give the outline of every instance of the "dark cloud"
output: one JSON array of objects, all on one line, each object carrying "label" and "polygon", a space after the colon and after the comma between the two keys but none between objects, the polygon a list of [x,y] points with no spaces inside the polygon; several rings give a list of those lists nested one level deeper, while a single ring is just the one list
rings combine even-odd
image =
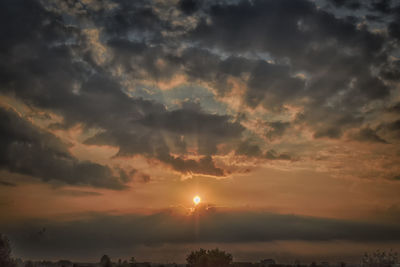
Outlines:
[{"label": "dark cloud", "polygon": [[283,153],[278,153],[274,150],[268,150],[265,154],[265,158],[269,159],[270,160],[291,160],[292,158],[289,154]]},{"label": "dark cloud", "polygon": [[246,140],[241,142],[235,152],[237,156],[238,155],[244,155],[250,157],[255,157],[264,158],[270,160],[292,160],[292,156],[287,153],[279,153],[272,149],[263,152],[257,144],[255,144],[248,140]]},{"label": "dark cloud", "polygon": [[381,70],[381,76],[390,81],[396,81],[400,79],[400,70],[399,72],[400,66],[400,60],[394,60],[392,61],[387,63]]},{"label": "dark cloud", "polygon": [[[136,155],[141,154],[157,158],[162,162],[171,165],[173,169],[183,173],[190,173],[207,174],[221,176],[225,173],[223,170],[215,167],[210,155],[217,153],[217,145],[239,137],[244,129],[238,122],[230,122],[231,118],[227,116],[214,115],[205,113],[201,110],[189,108],[184,106],[182,109],[172,111],[162,110],[162,112],[150,112],[141,119],[129,121],[131,128],[127,125],[120,125],[124,129],[111,129],[96,135],[85,142],[88,144],[109,144],[118,146],[120,149],[117,155]],[[179,156],[174,156],[170,154],[170,147],[167,146],[163,132],[171,134],[174,136],[183,136],[197,140],[198,151],[200,155],[206,155],[199,160],[185,159]]]},{"label": "dark cloud", "polygon": [[57,193],[59,194],[76,197],[94,196],[101,196],[102,194],[98,192],[90,191],[71,190],[64,189],[63,190],[59,190]]},{"label": "dark cloud", "polygon": [[217,151],[216,145],[223,142],[240,137],[244,129],[239,122],[231,122],[232,118],[226,116],[207,114],[199,110],[186,108],[185,108],[169,112],[159,113],[151,113],[138,122],[141,124],[156,130],[163,130],[172,132],[181,135],[190,135],[198,137],[198,145],[200,154],[205,154],[207,155],[216,153]]},{"label": "dark cloud", "polygon": [[236,151],[236,154],[239,155],[243,155],[251,157],[257,157],[261,155],[263,153],[258,145],[253,143],[248,140],[247,140],[240,143]]},{"label": "dark cloud", "polygon": [[109,167],[87,161],[80,161],[75,158],[69,153],[66,145],[57,138],[51,134],[41,130],[22,118],[16,113],[10,110],[0,109],[0,134],[1,138],[0,151],[0,167],[9,171],[36,177],[44,181],[57,181],[65,184],[78,185],[88,185],[96,187],[101,187],[113,189],[123,189],[127,187],[121,182],[120,178],[113,175],[112,171]]},{"label": "dark cloud", "polygon": [[385,126],[388,130],[395,131],[400,131],[400,120],[395,120],[397,121],[394,121],[385,125]]},{"label": "dark cloud", "polygon": [[[190,37],[207,46],[218,46],[224,49],[237,51],[250,50],[271,52],[273,57],[287,57],[291,60],[300,60],[305,56],[296,52],[301,51],[305,52],[314,49],[308,45],[315,43],[320,45],[313,48],[323,49],[330,46],[326,41],[331,38],[337,41],[337,46],[343,47],[355,45],[361,52],[374,53],[378,52],[382,45],[383,41],[382,37],[373,34],[364,29],[358,29],[352,24],[335,17],[329,13],[317,8],[314,3],[307,1],[271,1],[241,1],[236,4],[215,4],[208,10],[212,23],[202,21],[194,32],[190,33]],[[359,41],[363,40],[369,42],[363,43]],[[296,43],[289,42],[297,39]],[[275,27],[278,22],[280,27]]]},{"label": "dark cloud", "polygon": [[0,186],[15,187],[18,185],[16,184],[11,182],[5,181],[1,181],[0,179]]},{"label": "dark cloud", "polygon": [[386,141],[377,134],[376,131],[368,127],[369,128],[366,128],[360,129],[358,133],[353,136],[355,140],[365,142],[380,143],[387,144],[388,142]]},{"label": "dark cloud", "polygon": [[398,21],[394,21],[390,23],[388,28],[390,36],[398,40],[400,40],[400,23]]},{"label": "dark cloud", "polygon": [[[251,74],[245,97],[247,104],[252,107],[263,105],[268,109],[276,109],[286,104],[303,105],[302,99],[308,100],[304,113],[305,122],[314,129],[316,137],[326,137],[339,138],[346,129],[357,127],[363,121],[362,107],[372,101],[385,99],[389,96],[390,88],[378,77],[371,73],[370,67],[379,66],[388,58],[384,48],[385,37],[378,33],[372,33],[365,27],[357,27],[353,21],[336,17],[323,9],[319,9],[310,1],[240,1],[234,4],[215,4],[209,8],[208,13],[211,22],[201,21],[197,28],[188,34],[188,38],[206,47],[216,48],[235,54],[250,51],[257,53],[265,53],[274,60],[274,64],[263,62],[246,71]],[[316,114],[324,114],[325,120],[316,119]],[[305,74],[303,79],[295,75],[298,72]],[[348,1],[340,1],[343,4]]]},{"label": "dark cloud", "polygon": [[372,11],[376,11],[380,12],[384,14],[388,14],[391,13],[391,0],[379,0],[377,1],[372,1],[371,5],[371,9]]},{"label": "dark cloud", "polygon": [[187,14],[191,14],[198,10],[199,7],[202,1],[196,0],[180,0],[178,4],[180,9],[185,13]]},{"label": "dark cloud", "polygon": [[351,9],[359,9],[361,7],[361,3],[359,1],[355,0],[329,0],[329,2],[333,4],[336,7],[343,7]]},{"label": "dark cloud", "polygon": [[376,131],[380,133],[381,135],[385,136],[388,140],[392,140],[395,142],[400,139],[400,120],[396,120],[394,121],[382,123],[381,124],[377,126]]},{"label": "dark cloud", "polygon": [[266,63],[264,61],[256,66],[251,73],[250,79],[248,84],[249,88],[246,95],[246,101],[250,107],[255,107],[262,103],[267,108],[273,109],[280,108],[282,104],[286,103],[288,99],[298,98],[299,94],[299,91],[303,90],[304,86],[304,81],[298,78],[291,77],[289,67]]},{"label": "dark cloud", "polygon": [[154,45],[150,46],[146,43],[142,41],[133,41],[122,38],[112,38],[107,43],[112,51],[113,53],[113,58],[110,65],[116,67],[123,67],[126,72],[130,74],[130,78],[142,80],[150,79],[156,81],[170,80],[179,70],[181,60],[172,53],[167,51],[162,45]]},{"label": "dark cloud", "polygon": [[[174,169],[185,172],[194,172],[222,174],[221,170],[214,167],[208,155],[216,153],[216,145],[226,140],[238,137],[244,129],[239,123],[229,121],[230,117],[208,114],[202,111],[186,110],[167,111],[164,105],[139,98],[132,98],[125,93],[123,86],[104,69],[97,64],[85,50],[88,40],[82,37],[82,33],[76,28],[77,34],[72,34],[68,28],[51,24],[48,28],[43,29],[42,26],[47,20],[52,21],[56,18],[62,23],[62,18],[51,14],[37,3],[38,17],[31,17],[40,21],[30,26],[30,30],[39,35],[28,42],[24,39],[18,39],[18,44],[10,44],[8,53],[3,53],[4,59],[2,69],[4,91],[13,93],[28,104],[41,108],[49,109],[65,118],[57,127],[67,128],[81,122],[86,128],[95,127],[105,131],[86,141],[90,144],[110,144],[120,147],[119,156],[141,154],[159,159],[165,163],[171,164]],[[160,78],[172,75],[173,71],[165,73],[157,68],[157,62],[163,54],[163,50],[152,48],[144,44],[135,46],[130,42],[113,39],[108,44],[116,51],[114,60],[120,65],[122,58],[128,58],[135,53],[139,53],[143,61],[130,66],[133,73],[139,72],[138,67],[146,69],[151,77]],[[180,135],[194,135],[198,139],[199,153],[208,156],[199,161],[187,160],[169,155],[171,149],[164,138],[180,139]],[[129,6],[130,1],[121,1],[117,9],[113,9],[113,15],[120,17],[127,30],[131,27],[131,22],[124,20],[129,18],[120,13],[136,10],[134,6]],[[26,7],[21,3],[20,8],[16,8],[14,16],[21,17]],[[18,50],[18,46],[28,46],[29,52],[21,54]],[[53,38],[58,41],[60,45],[47,45]],[[144,13],[151,18],[154,14],[145,8]],[[94,171],[91,166],[82,166],[88,172]],[[163,136],[162,131],[169,132],[168,138]],[[147,26],[147,20],[139,16],[143,23]],[[142,29],[143,25],[132,24]],[[49,32],[50,37],[47,39],[45,32]],[[76,45],[78,39],[83,45]],[[18,23],[15,27],[24,27]],[[16,28],[17,33],[23,29]],[[112,22],[119,21],[115,17]],[[125,28],[118,24],[119,29]],[[207,171],[207,166],[213,169]],[[163,150],[162,156],[158,151]],[[169,63],[167,68],[171,70]]]},{"label": "dark cloud", "polygon": [[[36,221],[19,225],[7,226],[3,228],[19,252],[28,257],[32,255],[37,257],[52,254],[67,256],[71,255],[75,257],[100,251],[119,249],[139,245],[147,245],[152,246],[167,243],[177,244],[181,243],[212,242],[217,243],[246,242],[263,242],[281,240],[323,241],[336,240],[343,240],[367,242],[376,241],[398,241],[400,237],[400,228],[396,225],[390,225],[332,219],[287,215],[259,212],[222,211],[214,208],[203,211],[201,217],[176,215],[170,212],[165,212],[149,215],[122,215],[118,216],[102,215],[95,215],[88,219],[82,220],[74,220],[66,222]],[[46,233],[43,237],[36,234],[38,229],[46,228]]]},{"label": "dark cloud", "polygon": [[[289,127],[300,125],[312,130],[315,138],[341,138],[345,131],[358,128],[363,140],[373,140],[373,135],[365,130],[365,109],[375,102],[387,100],[392,89],[387,80],[397,80],[396,62],[388,58],[395,44],[389,45],[386,34],[370,30],[367,25],[360,24],[356,14],[351,18],[337,16],[328,9],[317,7],[314,2],[305,0],[291,1],[223,1],[217,2],[181,0],[175,7],[148,0],[134,1],[97,1],[84,4],[80,1],[58,2],[16,0],[1,2],[1,36],[4,41],[0,46],[0,84],[2,92],[14,96],[29,106],[50,111],[62,117],[63,122],[52,126],[66,129],[80,123],[85,129],[94,128],[99,130],[98,134],[86,140],[86,144],[118,146],[117,156],[142,155],[159,161],[182,173],[199,173],[221,176],[226,172],[215,165],[213,158],[219,145],[228,144],[227,152],[232,151],[239,143],[246,128],[232,116],[210,113],[204,109],[185,103],[179,108],[169,109],[162,102],[135,97],[136,83],[170,81],[178,74],[184,74],[189,82],[206,84],[215,89],[217,97],[227,96],[235,86],[231,77],[242,83],[243,103],[251,109],[261,106],[274,114],[286,111],[289,105],[301,110],[294,122],[266,119],[266,137],[273,141],[284,135]],[[396,8],[387,1],[375,1],[371,6],[374,12],[391,14],[393,23],[397,23]],[[242,143],[235,153],[251,155],[259,154],[258,145]],[[83,173],[102,172],[100,167],[81,165],[73,167]],[[355,1],[336,1],[332,2],[337,7],[355,9]],[[199,156],[196,160],[188,158],[186,154],[189,147],[197,147]],[[99,38],[93,41],[87,33],[88,27],[99,32]],[[104,52],[101,62],[95,56],[97,50]],[[283,155],[270,153],[269,158],[283,159]],[[395,36],[396,27],[388,26],[390,35]],[[179,23],[186,19],[192,22],[186,27]],[[122,174],[119,178],[124,184],[128,179]]]},{"label": "dark cloud", "polygon": [[270,122],[266,123],[269,128],[270,129],[266,130],[265,135],[268,139],[272,140],[282,137],[288,127],[290,127],[290,122],[276,121],[272,122]]},{"label": "dark cloud", "polygon": [[149,175],[143,174],[139,176],[141,177],[140,178],[143,183],[147,183],[151,181],[151,177]]},{"label": "dark cloud", "polygon": [[146,126],[157,129],[161,129],[182,134],[189,134],[200,135],[208,134],[215,138],[230,138],[239,137],[244,128],[238,123],[233,123],[229,122],[230,117],[203,113],[203,112],[190,109],[182,109],[158,114],[149,114],[138,122]]},{"label": "dark cloud", "polygon": [[[224,60],[206,50],[202,49],[191,48],[186,50],[180,59],[186,73],[190,79],[209,82],[215,88],[219,94],[223,95],[230,92],[233,86],[229,78],[234,77],[242,81],[247,85],[247,89],[244,98],[248,106],[253,107],[262,105],[269,109],[279,109],[287,102],[294,99],[299,96],[304,88],[304,80],[293,76],[288,65],[271,64],[262,60],[253,60],[238,56],[230,56]],[[246,75],[250,76],[245,81],[242,77]]]},{"label": "dark cloud", "polygon": [[217,176],[224,176],[225,174],[224,170],[215,166],[215,164],[210,156],[205,156],[196,161],[192,159],[185,159],[181,157],[177,157],[166,154],[160,154],[158,157],[161,161],[170,165],[171,165],[174,170],[184,173],[188,173],[203,174]]}]

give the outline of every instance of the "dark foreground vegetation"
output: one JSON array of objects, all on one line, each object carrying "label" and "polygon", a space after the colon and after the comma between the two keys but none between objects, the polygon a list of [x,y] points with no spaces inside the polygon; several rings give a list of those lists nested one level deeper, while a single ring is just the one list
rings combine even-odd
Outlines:
[{"label": "dark foreground vegetation", "polygon": [[[10,242],[5,236],[0,234],[0,267],[346,267],[346,263],[342,262],[332,265],[327,262],[322,262],[318,264],[314,262],[310,264],[304,265],[297,261],[293,264],[278,264],[272,259],[264,259],[257,263],[245,262],[233,262],[232,255],[217,248],[209,250],[201,249],[189,253],[186,258],[186,264],[178,264],[174,263],[164,264],[156,264],[148,262],[140,262],[136,261],[135,257],[131,257],[129,261],[120,259],[116,262],[113,262],[108,255],[103,255],[98,263],[74,263],[68,260],[61,260],[56,262],[46,261],[24,261],[12,258]],[[400,267],[398,253],[393,251],[387,252],[378,250],[372,253],[367,253],[361,258],[360,263],[352,266],[355,267]]]}]

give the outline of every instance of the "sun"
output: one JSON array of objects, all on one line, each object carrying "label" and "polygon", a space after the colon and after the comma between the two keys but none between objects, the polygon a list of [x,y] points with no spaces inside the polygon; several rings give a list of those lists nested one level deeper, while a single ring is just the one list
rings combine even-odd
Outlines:
[{"label": "sun", "polygon": [[193,199],[194,204],[197,205],[201,202],[201,198],[200,197],[196,195]]}]

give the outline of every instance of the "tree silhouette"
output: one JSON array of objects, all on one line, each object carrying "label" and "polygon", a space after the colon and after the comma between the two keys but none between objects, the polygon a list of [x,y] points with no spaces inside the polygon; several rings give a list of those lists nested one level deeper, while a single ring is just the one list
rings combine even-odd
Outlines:
[{"label": "tree silhouette", "polygon": [[13,267],[16,265],[11,257],[11,249],[9,241],[4,235],[0,234],[0,266],[5,267]]},{"label": "tree silhouette", "polygon": [[101,258],[100,262],[100,266],[103,267],[112,267],[112,264],[110,259],[108,255],[103,255]]},{"label": "tree silhouette", "polygon": [[389,252],[381,251],[379,249],[372,253],[365,253],[361,261],[361,265],[364,267],[382,267],[391,266],[397,264],[399,264],[398,253],[391,250]]},{"label": "tree silhouette", "polygon": [[207,250],[201,249],[197,251],[192,251],[186,258],[188,267],[225,267],[230,265],[232,261],[232,255],[216,248],[216,249],[211,250]]},{"label": "tree silhouette", "polygon": [[135,257],[131,257],[130,261],[129,262],[129,266],[131,267],[135,267],[136,265],[136,261]]}]

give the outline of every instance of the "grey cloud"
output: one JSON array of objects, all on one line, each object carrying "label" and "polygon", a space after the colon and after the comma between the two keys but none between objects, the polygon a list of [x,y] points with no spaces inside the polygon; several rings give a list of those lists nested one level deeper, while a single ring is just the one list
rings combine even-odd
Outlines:
[{"label": "grey cloud", "polygon": [[330,127],[330,126],[322,128],[316,130],[316,131],[314,134],[314,138],[321,138],[326,137],[334,139],[337,139],[341,137],[343,133],[341,128],[334,126]]},{"label": "grey cloud", "polygon": [[270,126],[270,129],[266,130],[265,135],[267,138],[271,140],[281,137],[290,126],[290,122],[276,121],[272,121],[274,122],[270,122],[266,123],[269,128]]},{"label": "grey cloud", "polygon": [[245,140],[241,142],[240,142],[235,152],[236,155],[244,155],[249,157],[253,157],[262,158],[270,160],[290,160],[293,158],[287,153],[279,153],[274,150],[275,149],[270,149],[264,152],[261,149],[257,143],[253,142],[250,140]]},{"label": "grey cloud", "polygon": [[[141,119],[130,121],[131,127],[125,124],[123,129],[111,129],[98,134],[93,137],[86,140],[86,144],[110,144],[118,146],[120,149],[117,155],[134,155],[141,154],[156,158],[165,163],[170,165],[176,170],[185,173],[191,172],[202,174],[209,174],[219,176],[224,174],[223,170],[215,167],[210,155],[217,153],[216,145],[220,143],[227,142],[240,136],[244,129],[238,122],[230,122],[231,118],[227,116],[214,115],[205,113],[201,110],[189,108],[184,106],[182,109],[172,111],[150,112]],[[178,157],[170,155],[170,147],[166,145],[164,132],[170,133],[174,136],[180,136],[193,137],[197,142],[199,149],[199,155],[206,155],[199,160],[187,160],[179,156]]]},{"label": "grey cloud", "polygon": [[244,155],[250,157],[257,157],[266,159],[271,160],[292,160],[292,156],[287,153],[279,153],[274,150],[275,149],[270,149],[264,152],[263,152],[257,144],[253,143],[249,140],[246,140],[241,142],[235,152],[237,156],[238,155]]},{"label": "grey cloud", "polygon": [[[230,77],[235,77],[244,81],[247,84],[248,90],[246,90],[245,99],[247,104],[253,108],[261,104],[268,108],[274,109],[279,109],[286,102],[294,99],[300,95],[304,87],[304,81],[298,78],[292,76],[290,68],[287,65],[273,64],[268,63],[263,60],[252,60],[237,56],[230,56],[224,60],[206,50],[192,48],[184,51],[181,60],[187,75],[192,79],[210,82],[215,87],[219,94],[223,95],[231,91],[232,87],[228,79]],[[242,76],[248,74],[249,76],[248,81],[243,80]]]},{"label": "grey cloud", "polygon": [[191,14],[198,10],[200,6],[202,1],[194,0],[180,0],[178,4],[180,9],[185,13],[187,14]]},{"label": "grey cloud", "polygon": [[157,129],[162,129],[183,134],[190,134],[199,135],[208,134],[216,138],[230,138],[239,137],[241,133],[244,129],[238,122],[229,122],[230,118],[229,116],[225,116],[209,114],[199,111],[188,109],[181,109],[159,114],[149,114],[138,122],[146,126]]},{"label": "grey cloud", "polygon": [[190,159],[185,159],[180,156],[171,156],[169,147],[165,143],[159,132],[149,132],[145,130],[141,132],[141,136],[130,134],[108,132],[100,134],[86,141],[87,144],[114,144],[120,147],[120,149],[117,155],[123,156],[126,155],[143,155],[155,158],[166,164],[171,166],[175,170],[182,173],[190,173],[205,174],[219,176],[223,176],[224,172],[222,169],[215,167],[214,163],[211,156],[204,156],[198,160]]},{"label": "grey cloud", "polygon": [[400,131],[400,120],[397,120],[392,122],[387,124],[386,127],[388,129],[394,131]]},{"label": "grey cloud", "polygon": [[389,32],[390,36],[398,40],[400,40],[400,23],[398,21],[394,21],[390,23],[388,28]]},{"label": "grey cloud", "polygon": [[[226,211],[213,208],[203,211],[200,217],[176,215],[172,212],[165,212],[149,215],[122,215],[118,216],[104,215],[94,215],[89,219],[63,222],[43,221],[33,221],[24,224],[4,225],[3,228],[19,252],[27,256],[48,254],[65,255],[77,255],[127,247],[131,248],[137,245],[147,245],[152,246],[167,243],[177,244],[181,243],[212,242],[228,243],[237,242],[265,242],[277,240],[295,240],[314,241],[345,240],[366,242],[371,241],[398,241],[400,237],[400,228],[396,225],[352,221],[291,215],[285,215],[261,212]],[[43,236],[31,235],[44,227],[47,233]]]},{"label": "grey cloud", "polygon": [[258,145],[253,143],[248,140],[244,140],[246,141],[241,142],[235,152],[238,155],[245,155],[251,157],[257,157],[261,155],[263,153]]},{"label": "grey cloud", "polygon": [[0,134],[1,138],[0,153],[0,168],[6,169],[12,172],[34,176],[44,181],[57,181],[65,184],[78,185],[86,185],[114,189],[124,189],[126,186],[120,181],[119,177],[113,176],[111,169],[106,166],[87,161],[79,161],[68,152],[66,145],[50,133],[44,132],[23,119],[17,114],[10,110],[0,109]]},{"label": "grey cloud", "polygon": [[287,102],[287,99],[293,99],[299,96],[299,91],[302,91],[304,87],[304,81],[298,78],[291,77],[289,69],[287,66],[274,65],[263,62],[263,63],[258,64],[251,74],[249,82],[249,89],[246,95],[246,100],[249,106],[255,107],[262,103],[267,108],[275,109],[277,108],[281,108],[283,104]]},{"label": "grey cloud", "polygon": [[153,129],[164,130],[176,133],[180,135],[192,135],[198,138],[200,154],[205,154],[207,155],[216,153],[217,151],[216,145],[223,142],[240,137],[244,129],[238,122],[231,122],[232,117],[226,116],[207,114],[199,110],[195,110],[188,108],[181,109],[157,114],[158,113],[151,113],[138,122]]},{"label": "grey cloud", "polygon": [[172,156],[168,154],[161,154],[157,157],[163,162],[171,165],[174,170],[184,173],[188,173],[203,174],[217,176],[224,176],[225,172],[223,169],[216,167],[211,157],[212,156],[205,156],[196,161],[192,159],[183,159],[182,157],[178,157]]},{"label": "grey cloud", "polygon": [[[310,101],[305,112],[310,114],[305,117],[308,124],[314,128],[316,137],[324,137],[339,138],[346,129],[360,126],[363,118],[362,107],[371,101],[388,97],[390,89],[382,80],[372,75],[369,66],[376,66],[384,62],[387,55],[382,50],[384,39],[383,35],[371,33],[367,28],[359,28],[350,20],[336,18],[322,9],[318,10],[311,2],[303,1],[289,4],[284,1],[278,3],[257,1],[253,2],[242,1],[237,4],[222,4],[212,5],[207,11],[212,20],[211,24],[201,22],[193,32],[188,33],[187,38],[195,41],[197,48],[185,49],[182,55],[164,53],[162,48],[152,47],[148,53],[145,43],[134,43],[123,40],[118,41],[124,48],[114,50],[122,55],[114,63],[123,62],[134,76],[137,72],[132,62],[139,62],[153,79],[170,78],[174,73],[183,69],[190,79],[210,82],[222,96],[232,88],[228,81],[229,76],[239,77],[244,74],[250,74],[245,97],[246,103],[252,107],[263,105],[269,109],[279,110],[285,104],[303,105],[299,100],[306,98]],[[274,64],[233,56],[223,59],[207,50],[199,49],[198,46],[209,47],[218,47],[235,55],[251,50],[268,52],[278,62],[289,62]],[[338,120],[336,114],[331,118],[331,106],[344,118],[352,116],[355,123],[346,123],[342,125],[334,125]],[[323,113],[328,118],[324,126],[312,120],[312,113]],[[160,58],[167,62],[168,67],[160,71],[155,62]],[[289,17],[284,20],[265,15],[273,12],[277,14],[283,14]],[[293,75],[298,71],[308,73],[306,81]],[[274,21],[280,21],[279,33],[275,32]],[[230,25],[224,26],[224,21],[230,21]],[[136,60],[131,62],[132,54]],[[265,24],[267,29],[259,27]],[[295,43],[296,47],[287,47]],[[297,42],[289,42],[293,38]],[[235,23],[241,24],[234,28]],[[269,39],[265,36],[275,36]]]},{"label": "grey cloud", "polygon": [[121,38],[111,38],[107,43],[113,53],[113,59],[110,65],[118,67],[123,66],[125,70],[130,76],[130,78],[143,79],[153,79],[156,81],[168,80],[179,71],[180,61],[173,53],[169,52],[161,45],[153,45],[151,46],[144,42],[140,41],[132,41]]},{"label": "grey cloud", "polygon": [[398,140],[400,137],[400,120],[396,120],[394,121],[385,123],[381,123],[375,130],[387,136],[396,140]]},{"label": "grey cloud", "polygon": [[399,113],[400,115],[400,102],[397,102],[397,103],[391,106],[386,110],[390,112]]},{"label": "grey cloud", "polygon": [[361,7],[361,3],[359,1],[355,0],[328,0],[336,7],[345,7],[351,9],[359,9]]},{"label": "grey cloud", "polygon": [[[357,30],[356,26],[337,18],[322,9],[317,9],[314,3],[307,1],[271,1],[240,1],[236,4],[215,4],[208,11],[212,21],[211,25],[203,21],[194,32],[190,33],[189,37],[205,45],[218,46],[224,49],[237,51],[250,50],[271,52],[274,57],[289,57],[289,59],[297,61],[304,57],[299,51],[307,52],[310,44],[319,43],[325,46],[328,38],[336,39],[339,46],[350,46],[354,45],[359,48],[361,52],[375,53],[379,51],[383,41],[381,37],[373,35],[364,29]],[[363,39],[370,42],[362,43]],[[275,27],[278,22],[280,27]],[[294,43],[289,40],[298,41]]]},{"label": "grey cloud", "polygon": [[388,142],[386,141],[377,134],[376,131],[368,127],[366,128],[364,128],[360,129],[358,133],[353,136],[354,139],[360,141],[365,142],[380,143],[387,144]]},{"label": "grey cloud", "polygon": [[314,138],[321,138],[326,137],[334,139],[338,139],[342,136],[345,129],[354,128],[360,127],[364,119],[362,112],[351,112],[344,106],[341,110],[331,107],[316,107],[318,108],[307,107],[304,112],[298,114],[295,123],[301,124],[305,123],[312,127],[314,131]]},{"label": "grey cloud", "polygon": [[87,191],[73,190],[69,190],[65,189],[63,190],[59,190],[57,193],[59,194],[76,197],[93,196],[101,196],[102,194],[98,192],[92,191]]},{"label": "grey cloud", "polygon": [[269,159],[270,160],[291,160],[292,158],[289,154],[285,153],[278,153],[274,150],[268,150],[265,154],[265,158]]},{"label": "grey cloud", "polygon": [[[128,95],[125,91],[123,79],[159,81],[168,80],[178,73],[186,74],[190,82],[206,82],[214,86],[219,96],[224,96],[233,88],[228,78],[235,77],[245,83],[244,101],[251,109],[261,105],[273,112],[281,112],[287,104],[304,109],[293,124],[303,124],[311,128],[315,137],[339,138],[349,129],[363,127],[365,115],[363,109],[373,102],[387,100],[392,89],[386,80],[397,78],[396,63],[387,63],[391,49],[384,34],[373,32],[366,26],[357,26],[355,20],[338,17],[310,1],[222,1],[217,3],[181,1],[174,7],[161,6],[162,2],[142,1],[110,1],[116,6],[107,8],[107,1],[100,1],[97,7],[76,2],[54,9],[49,2],[25,1],[2,1],[2,35],[0,73],[0,83],[2,92],[11,94],[28,105],[49,110],[63,117],[65,121],[57,126],[67,128],[77,123],[102,130],[99,134],[87,140],[86,144],[107,144],[119,147],[118,156],[139,154],[160,160],[180,172],[198,172],[219,175],[224,173],[212,160],[218,145],[227,142],[237,145],[245,128],[230,116],[210,114],[200,109],[181,108],[169,111],[163,104]],[[110,52],[113,58],[102,65],[97,64],[89,50],[91,44],[81,30],[89,24],[103,29],[99,40]],[[195,28],[185,28],[163,18],[159,10],[174,13],[178,7],[180,16],[193,16]],[[272,139],[284,134],[289,125],[277,122],[271,125],[265,136]],[[201,160],[186,160],[185,155],[188,144],[194,140],[199,148]],[[120,67],[124,69],[123,78],[113,76],[113,71]],[[393,5],[390,12],[395,20],[397,10]],[[336,1],[338,5],[347,6],[348,1]],[[237,153],[258,153],[253,147],[253,152],[244,150]],[[386,10],[383,3],[374,9]],[[20,23],[23,16],[28,23]]]},{"label": "grey cloud", "polygon": [[[188,172],[197,170],[205,172],[205,168],[214,166],[207,157],[197,162],[184,160],[180,157],[174,157],[168,154],[170,150],[159,129],[163,126],[175,141],[183,134],[195,134],[199,141],[200,153],[208,155],[216,152],[216,145],[226,138],[233,138],[239,135],[243,129],[239,124],[229,122],[227,117],[186,110],[169,112],[162,104],[128,96],[123,90],[123,86],[104,69],[96,64],[85,51],[85,45],[86,39],[82,38],[78,28],[72,28],[79,34],[72,34],[68,28],[62,25],[62,18],[51,14],[38,4],[36,6],[39,11],[32,15],[32,20],[39,20],[30,26],[30,31],[41,34],[29,41],[29,47],[27,40],[21,38],[8,46],[9,52],[2,51],[5,59],[0,67],[2,79],[2,91],[13,93],[28,104],[40,108],[49,109],[63,117],[65,121],[57,126],[67,128],[79,123],[88,128],[93,127],[102,129],[103,132],[88,140],[87,144],[109,144],[118,146],[120,150],[118,155],[127,155],[142,154],[146,156],[158,158],[166,163],[170,164],[177,170]],[[145,50],[147,54],[140,65],[148,70],[152,77],[162,77],[163,73],[156,68],[155,63],[160,57],[155,53],[156,49],[151,49],[146,45],[138,52]],[[13,16],[20,17],[24,14],[26,6],[19,2]],[[108,44],[124,54],[124,43],[114,41]],[[80,171],[90,172],[94,171],[93,166],[79,165]],[[18,46],[26,46],[30,53],[19,53]],[[173,123],[160,125],[162,119],[172,120],[177,119]],[[59,23],[50,23],[47,29],[42,26],[47,21],[52,22],[57,19]],[[23,25],[17,23],[14,30],[18,33]],[[221,170],[216,167],[210,172],[221,174]],[[116,16],[123,11],[119,8],[113,11]],[[46,45],[54,40],[61,45]],[[161,156],[157,154],[158,150],[168,151]],[[127,53],[137,49],[130,46]],[[131,2],[119,3],[120,7]],[[187,163],[192,168],[181,166]],[[163,50],[159,50],[158,55],[162,55]],[[69,42],[69,37],[76,41]]]},{"label": "grey cloud", "polygon": [[391,0],[380,0],[376,1],[372,1],[371,5],[371,9],[374,11],[377,11],[382,13],[387,14],[391,12]]},{"label": "grey cloud", "polygon": [[[248,104],[253,107],[261,104],[270,109],[278,108],[284,104],[305,105],[305,122],[314,128],[315,136],[339,138],[346,129],[358,127],[363,120],[362,107],[371,101],[387,99],[391,89],[378,77],[371,73],[370,68],[380,66],[387,58],[387,51],[383,49],[385,40],[383,35],[370,32],[366,27],[357,27],[351,20],[341,19],[307,1],[241,1],[235,4],[216,4],[208,10],[211,22],[202,21],[196,29],[188,34],[187,38],[199,43],[204,47],[214,47],[233,53],[242,53],[249,51],[268,53],[278,64],[263,63],[249,72],[252,76],[248,85],[249,89],[245,96]],[[323,113],[326,119],[325,123],[315,121],[313,113]],[[350,122],[336,125],[337,120],[342,121],[349,117],[353,117],[354,124]],[[305,81],[293,75],[297,72],[305,73]],[[298,101],[302,99],[308,99],[307,105]]]},{"label": "grey cloud", "polygon": [[18,185],[16,184],[11,182],[5,181],[1,181],[0,179],[0,186],[15,187]]},{"label": "grey cloud", "polygon": [[399,72],[400,66],[400,60],[393,60],[393,61],[386,63],[382,69],[381,70],[381,76],[385,79],[391,81],[396,81],[400,79],[400,70]]}]

